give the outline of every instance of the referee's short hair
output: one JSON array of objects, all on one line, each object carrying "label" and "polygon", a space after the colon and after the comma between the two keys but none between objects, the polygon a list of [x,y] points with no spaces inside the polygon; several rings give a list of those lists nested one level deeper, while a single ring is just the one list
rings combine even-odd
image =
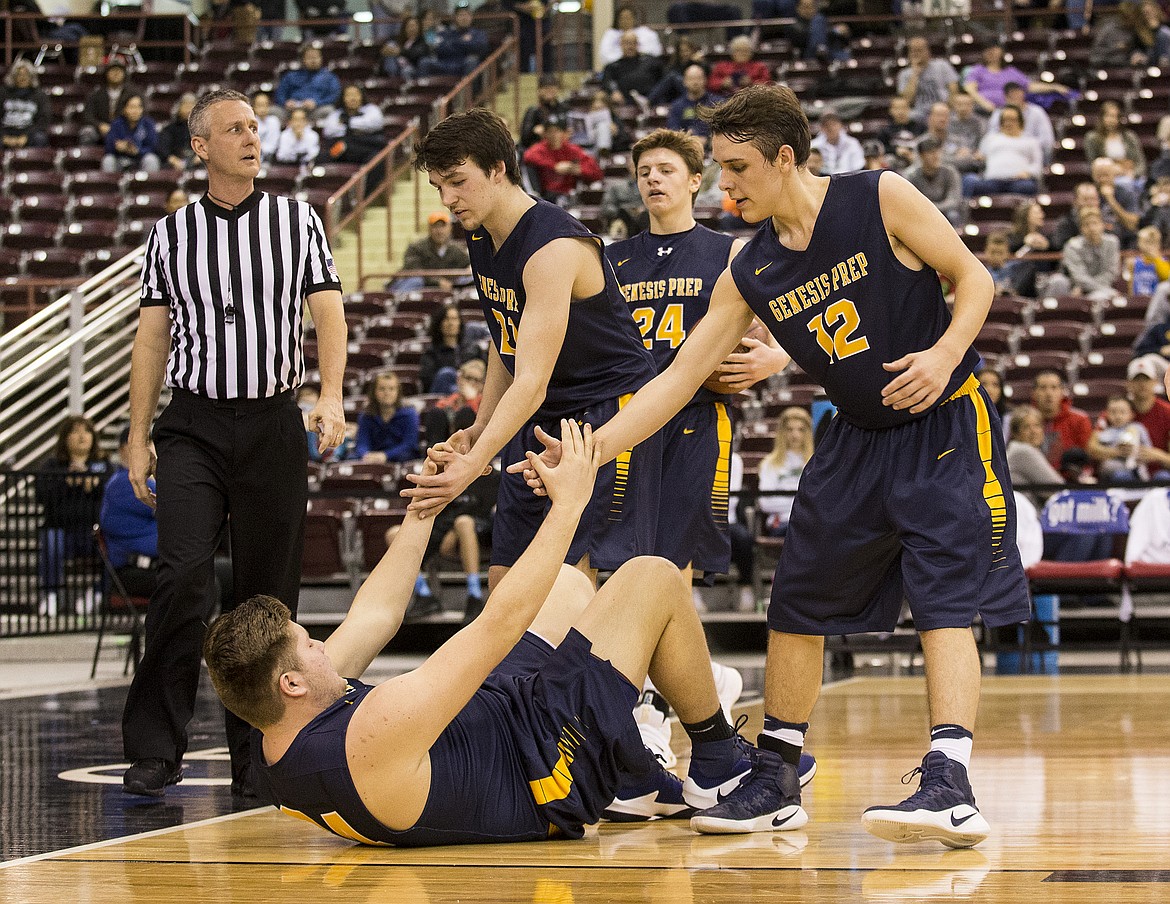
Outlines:
[{"label": "referee's short hair", "polygon": [[210,135],[210,125],[208,121],[208,112],[215,104],[225,101],[240,101],[249,105],[248,98],[240,92],[230,89],[216,89],[206,93],[199,97],[188,118],[188,126],[191,135],[207,139]]},{"label": "referee's short hair", "polygon": [[432,128],[418,144],[414,166],[420,171],[446,172],[469,160],[488,174],[495,165],[503,162],[508,180],[519,186],[521,179],[516,146],[506,122],[494,112],[480,107],[463,113],[453,114]]}]

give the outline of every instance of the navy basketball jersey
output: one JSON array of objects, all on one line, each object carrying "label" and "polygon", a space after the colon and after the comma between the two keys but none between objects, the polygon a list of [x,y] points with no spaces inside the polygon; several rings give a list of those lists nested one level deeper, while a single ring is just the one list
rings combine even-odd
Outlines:
[{"label": "navy basketball jersey", "polygon": [[[345,750],[346,733],[354,711],[373,688],[350,678],[345,695],[303,727],[283,756],[274,764],[264,763],[261,732],[253,731],[252,740],[256,776],[280,811],[307,820],[342,837],[367,844],[424,845],[533,840],[548,837],[549,823],[540,815],[525,778],[523,763],[509,736],[497,728],[511,723],[513,715],[508,698],[488,688],[481,689],[442,733],[431,749],[431,789],[423,812],[414,826],[406,830],[393,830],[380,823],[364,806],[349,772]],[[485,776],[490,777],[490,794],[485,794]]]},{"label": "navy basketball jersey", "polygon": [[[683,233],[658,235],[645,231],[627,240],[610,245],[606,251],[646,348],[650,350],[659,374],[669,366],[687,335],[707,312],[713,287],[726,266],[734,238],[697,225]],[[700,388],[693,401],[725,401],[728,397]]]},{"label": "navy basketball jersey", "polygon": [[[881,170],[833,175],[806,251],[800,252],[783,247],[769,218],[732,263],[731,272],[739,292],[798,365],[823,386],[843,417],[860,428],[877,429],[899,425],[923,416],[882,405],[881,390],[899,374],[885,371],[881,365],[933,346],[951,323],[936,271],[927,266],[915,272],[900,262],[891,248],[879,205],[878,186]],[[979,365],[979,355],[970,347],[932,408],[943,403],[955,393]]]},{"label": "navy basketball jersey", "polygon": [[[517,331],[521,329],[526,296],[523,280],[524,269],[532,255],[555,239],[566,237],[586,239],[596,244],[605,278],[605,290],[590,298],[572,300],[564,340],[537,417],[556,418],[572,415],[593,404],[634,392],[655,376],[653,362],[630,315],[611,268],[603,258],[600,239],[569,214],[549,202],[538,200],[521,218],[500,248],[494,250],[490,234],[482,227],[466,236],[475,281],[492,339],[507,370],[514,375]],[[542,341],[540,336],[532,336],[523,341]]]}]

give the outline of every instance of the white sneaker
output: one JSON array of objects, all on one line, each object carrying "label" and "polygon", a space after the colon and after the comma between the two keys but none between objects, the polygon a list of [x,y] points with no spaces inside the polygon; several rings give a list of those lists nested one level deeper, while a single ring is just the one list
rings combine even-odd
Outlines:
[{"label": "white sneaker", "polygon": [[672,729],[667,716],[659,709],[651,703],[641,703],[632,710],[644,744],[667,770],[677,765],[677,757],[671,747]]},{"label": "white sneaker", "polygon": [[742,694],[743,686],[743,680],[741,674],[734,668],[712,661],[711,667],[719,700],[729,725],[735,725],[735,720],[732,714],[732,708]]},{"label": "white sneaker", "polygon": [[757,608],[757,601],[755,593],[751,586],[745,585],[740,588],[737,604],[737,610],[741,612],[755,612]]}]

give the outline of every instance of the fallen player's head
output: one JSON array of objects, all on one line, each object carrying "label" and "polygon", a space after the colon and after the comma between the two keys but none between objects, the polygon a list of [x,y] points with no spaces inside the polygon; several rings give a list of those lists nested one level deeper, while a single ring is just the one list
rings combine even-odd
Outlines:
[{"label": "fallen player's head", "polygon": [[281,721],[289,704],[295,702],[323,709],[344,694],[346,681],[332,667],[321,642],[312,640],[305,629],[291,621],[289,609],[273,596],[256,595],[214,621],[207,633],[203,651],[214,687],[226,708],[261,731]]}]

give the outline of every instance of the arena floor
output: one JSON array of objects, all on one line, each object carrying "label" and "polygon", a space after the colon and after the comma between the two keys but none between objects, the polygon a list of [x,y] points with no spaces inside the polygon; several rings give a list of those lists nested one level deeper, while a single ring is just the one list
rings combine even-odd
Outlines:
[{"label": "arena floor", "polygon": [[[188,776],[161,804],[122,795],[117,777],[119,688],[0,701],[4,741],[0,901],[28,904],[182,901],[186,904],[271,901],[362,902],[532,901],[541,902],[661,901],[676,904],[704,901],[918,901],[955,899],[996,902],[1158,902],[1170,900],[1170,757],[1165,746],[1170,676],[1079,675],[986,679],[972,771],[974,790],[995,834],[975,850],[949,851],[934,843],[894,846],[864,833],[857,816],[869,804],[894,802],[906,795],[898,778],[917,764],[927,720],[921,678],[857,678],[825,688],[808,742],[819,761],[819,772],[803,796],[811,821],[802,832],[744,836],[697,836],[684,823],[602,824],[583,840],[416,850],[358,847],[270,809],[234,811],[226,786],[226,751],[199,745],[214,739],[216,713],[206,693],[194,726]],[[761,707],[749,703],[749,734],[757,729]]]}]

